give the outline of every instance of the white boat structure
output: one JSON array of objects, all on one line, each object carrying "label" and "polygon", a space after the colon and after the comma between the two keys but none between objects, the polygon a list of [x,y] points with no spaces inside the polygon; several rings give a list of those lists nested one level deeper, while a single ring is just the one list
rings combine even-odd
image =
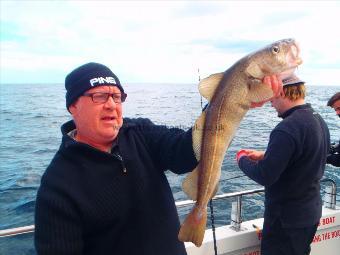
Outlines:
[{"label": "white boat structure", "polygon": [[[191,243],[186,243],[186,248],[188,255],[261,255],[260,246],[261,234],[263,222],[263,218],[256,219],[242,222],[242,197],[251,194],[264,192],[264,189],[258,189],[232,193],[215,196],[212,200],[216,200],[235,197],[237,201],[232,203],[231,224],[219,227],[215,229],[216,243],[216,254],[213,233],[211,229],[206,230],[204,239],[201,247],[196,247]],[[336,183],[330,179],[325,179],[321,181],[328,184],[325,190],[324,203],[322,213],[322,218],[320,219],[319,226],[313,240],[311,247],[311,255],[338,255],[340,248],[340,208],[336,204]],[[195,203],[192,201],[184,201],[176,204],[182,206]]]},{"label": "white boat structure", "polygon": [[[232,203],[231,224],[215,228],[215,237],[212,229],[207,229],[205,235],[203,243],[201,247],[196,247],[191,243],[185,243],[186,248],[188,255],[260,255],[260,248],[261,232],[264,218],[260,218],[242,222],[242,197],[258,193],[264,192],[263,188],[260,189],[248,190],[240,192],[228,193],[215,196],[212,200],[223,200],[229,198],[236,198],[236,202]],[[324,202],[322,214],[318,229],[313,241],[312,246],[311,255],[338,255],[340,248],[340,209],[337,205],[336,195],[337,191],[336,183],[330,179],[325,179],[321,181],[327,184],[323,201]],[[34,225],[2,230],[0,230],[0,238],[9,237],[34,232]],[[182,207],[194,204],[195,202],[191,200],[176,202],[177,207]]]}]

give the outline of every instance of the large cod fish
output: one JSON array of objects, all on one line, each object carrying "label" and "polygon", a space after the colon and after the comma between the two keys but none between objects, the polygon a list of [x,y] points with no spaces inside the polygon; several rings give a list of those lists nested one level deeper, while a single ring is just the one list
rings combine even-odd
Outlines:
[{"label": "large cod fish", "polygon": [[224,72],[212,75],[202,80],[199,85],[199,90],[202,96],[208,100],[209,104],[202,114],[197,120],[193,129],[193,146],[196,158],[199,162],[198,166],[187,176],[182,185],[183,190],[191,199],[196,201],[195,205],[182,224],[178,237],[180,241],[193,243],[197,246],[201,246],[204,236],[207,218],[207,205],[209,201],[216,193],[221,172],[221,167],[224,156],[241,121],[252,105],[270,99],[273,95],[273,91],[269,86],[262,83],[263,76],[276,75],[286,76],[294,72],[295,68],[303,62],[299,55],[300,50],[294,39],[285,39],[273,43],[262,49],[245,56]]}]

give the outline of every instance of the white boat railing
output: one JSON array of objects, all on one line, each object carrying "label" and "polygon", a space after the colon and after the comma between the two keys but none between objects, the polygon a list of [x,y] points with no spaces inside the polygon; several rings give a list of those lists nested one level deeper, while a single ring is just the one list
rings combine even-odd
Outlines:
[{"label": "white boat railing", "polygon": [[[217,195],[211,199],[214,201],[217,200],[232,198],[236,198],[236,202],[233,202],[232,205],[231,224],[234,230],[237,231],[241,230],[242,216],[242,197],[246,195],[248,195],[260,193],[264,192],[265,188],[261,188],[257,189],[249,190],[238,192],[226,193],[219,195]],[[192,200],[186,200],[184,201],[180,201],[175,203],[178,208],[187,206],[192,205],[196,202]]]},{"label": "white boat railing", "polygon": [[324,178],[326,179],[322,179],[321,182],[327,182],[331,184],[331,186],[326,186],[325,193],[326,193],[325,200],[325,207],[331,209],[336,209],[336,204],[337,186],[335,181],[329,178]]},{"label": "white boat railing", "polygon": [[0,230],[0,237],[5,237],[14,236],[16,235],[29,233],[34,232],[34,225],[28,225],[30,226],[26,226],[14,228],[2,230]]},{"label": "white boat railing", "polygon": [[[260,193],[264,192],[264,188],[260,188],[258,189],[249,190],[238,192],[226,193],[214,196],[212,199],[214,201],[224,199],[232,198],[236,198],[236,202],[233,202],[232,206],[231,225],[235,231],[241,231],[242,215],[242,196]],[[336,199],[337,187],[335,181],[331,179],[327,178],[328,179],[322,179],[321,182],[326,182],[331,184],[330,186],[326,186],[324,203],[326,208],[332,209],[336,209]],[[8,229],[0,230],[0,237],[7,237],[12,236],[34,232],[35,225],[26,226]],[[179,208],[195,204],[195,201],[191,200],[185,200],[183,201],[177,201],[175,205]]]},{"label": "white boat railing", "polygon": [[[231,226],[236,231],[241,231],[242,215],[242,197],[246,195],[255,194],[264,192],[265,188],[260,188],[258,189],[249,190],[238,192],[228,193],[220,194],[222,195],[217,195],[212,199],[213,201],[223,199],[232,198],[236,198],[236,202],[232,203]],[[319,181],[325,183],[330,183],[331,185],[326,187],[325,191],[325,195],[324,202],[326,208],[332,209],[336,209],[336,196],[337,188],[336,183],[333,179],[326,178]],[[181,201],[175,203],[178,208],[195,204],[195,201],[191,200]]]}]

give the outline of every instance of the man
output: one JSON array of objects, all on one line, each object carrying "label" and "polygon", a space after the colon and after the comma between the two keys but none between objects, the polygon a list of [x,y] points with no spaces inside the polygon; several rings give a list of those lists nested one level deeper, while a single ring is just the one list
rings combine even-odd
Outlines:
[{"label": "man", "polygon": [[[149,119],[123,119],[122,104],[127,97],[117,76],[106,66],[96,63],[88,63],[72,71],[65,79],[66,95],[66,106],[74,119],[66,123],[61,128],[63,136],[61,146],[43,175],[36,199],[35,222],[35,246],[38,254],[58,255],[69,254],[110,254],[129,255],[133,254],[150,255],[186,255],[184,244],[177,237],[180,225],[172,193],[164,172],[168,169],[179,174],[191,171],[197,165],[192,146],[192,137],[191,128],[187,131],[155,125]],[[274,94],[279,90],[276,77],[266,77],[267,84],[273,88]]]},{"label": "man", "polygon": [[329,144],[329,132],[326,124],[319,114],[315,112],[309,104],[305,104],[305,84],[297,76],[293,75],[283,81],[283,93],[270,101],[272,105],[283,120],[271,132],[267,150],[263,152],[254,150],[240,150],[237,154],[237,159],[240,169],[250,178],[265,187],[265,206],[264,221],[261,245],[261,255],[271,255],[304,255],[310,253],[310,246],[317,228],[319,220],[321,216],[322,206],[319,181],[323,176]]},{"label": "man", "polygon": [[[330,149],[329,154],[327,157],[327,163],[337,167],[340,167],[340,145],[339,147],[340,140],[339,143],[332,143]],[[333,108],[336,114],[340,117],[340,92],[338,92],[332,96],[327,103],[327,106],[329,106]]]}]

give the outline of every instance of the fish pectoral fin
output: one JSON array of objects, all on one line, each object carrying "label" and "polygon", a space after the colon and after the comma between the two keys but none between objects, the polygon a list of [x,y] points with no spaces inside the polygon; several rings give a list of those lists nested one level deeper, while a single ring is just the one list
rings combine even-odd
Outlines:
[{"label": "fish pectoral fin", "polygon": [[192,144],[195,156],[198,161],[200,160],[200,156],[201,150],[202,140],[204,127],[206,116],[206,111],[203,111],[199,118],[196,121],[192,129]]},{"label": "fish pectoral fin", "polygon": [[197,166],[192,172],[187,175],[182,184],[182,189],[187,196],[191,199],[195,201],[197,200],[198,186],[198,179],[199,171]]},{"label": "fish pectoral fin", "polygon": [[263,77],[263,73],[260,67],[257,63],[256,61],[251,61],[249,65],[246,69],[246,73],[250,76],[254,78],[258,78]]},{"label": "fish pectoral fin", "polygon": [[199,90],[200,94],[210,102],[219,84],[223,77],[224,73],[222,72],[223,73],[219,73],[213,74],[208,77],[201,80],[199,84]]},{"label": "fish pectoral fin", "polygon": [[267,85],[256,79],[253,79],[251,83],[249,85],[249,95],[248,93],[249,101],[255,103],[266,101],[274,96],[272,89]]}]

